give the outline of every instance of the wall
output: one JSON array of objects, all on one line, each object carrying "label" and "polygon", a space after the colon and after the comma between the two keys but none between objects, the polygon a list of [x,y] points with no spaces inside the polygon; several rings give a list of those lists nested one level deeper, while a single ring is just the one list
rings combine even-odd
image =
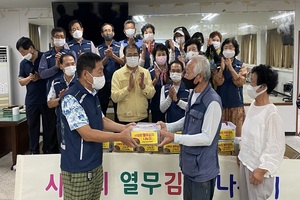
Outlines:
[{"label": "wall", "polygon": [[[298,30],[300,30],[300,23],[298,17],[300,14],[300,2],[288,1],[265,1],[253,2],[247,1],[248,3],[243,2],[219,3],[202,3],[180,4],[180,6],[172,4],[152,5],[139,5],[135,2],[129,4],[129,15],[148,14],[171,14],[190,12],[188,13],[211,12],[221,12],[224,10],[227,12],[261,11],[280,10],[295,10],[295,38],[294,43],[298,44]],[[12,94],[13,104],[23,104],[26,90],[18,84],[18,67],[21,60],[21,56],[15,48],[15,44],[18,39],[23,36],[28,36],[28,18],[48,17],[52,17],[51,9],[48,8],[36,9],[20,9],[0,10],[0,26],[3,27],[0,39],[0,45],[7,45],[11,47],[11,60],[13,96]],[[295,132],[296,128],[296,120],[297,110],[295,104],[287,106],[278,106],[280,113],[284,120],[284,127],[285,131]],[[298,83],[297,77],[298,75],[298,45],[295,44],[294,51],[294,75],[294,83]],[[50,32],[50,30],[46,28],[42,29],[48,33],[43,33],[42,36],[43,40],[51,37],[46,35]],[[298,91],[298,84],[294,84],[294,91]],[[164,30],[160,30],[162,31],[157,33],[169,33]],[[294,92],[294,101],[297,96],[296,92]],[[48,47],[42,46],[43,50]],[[160,37],[163,38],[169,38],[167,37]]]},{"label": "wall", "polygon": [[22,58],[19,52],[17,51],[15,46],[18,39],[23,36],[29,37],[28,18],[47,17],[52,17],[52,13],[50,9],[46,8],[42,9],[15,9],[1,10],[0,17],[0,27],[4,27],[1,31],[0,44],[6,46],[6,45],[10,47],[11,57],[11,72],[12,78],[11,76],[12,100],[11,104],[19,104],[23,105],[24,103],[26,91],[25,87],[20,86],[18,82],[19,64]]}]

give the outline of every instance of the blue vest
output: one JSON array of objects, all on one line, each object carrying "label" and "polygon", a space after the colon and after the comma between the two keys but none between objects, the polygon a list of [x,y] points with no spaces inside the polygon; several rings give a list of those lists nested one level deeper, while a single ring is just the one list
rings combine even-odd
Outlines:
[{"label": "blue vest", "polygon": [[[109,83],[111,82],[113,73],[121,67],[113,58],[109,58],[106,63],[104,67],[104,73],[106,82]],[[121,45],[119,42],[113,41],[111,45],[112,50],[114,54],[118,57],[120,56],[119,53]],[[102,60],[105,56],[104,51],[109,47],[104,43],[99,46],[98,45],[98,50],[101,58]]]},{"label": "blue vest", "polygon": [[79,43],[74,39],[72,39],[72,40],[68,42],[68,45],[71,50],[73,50],[76,54],[77,56],[79,52],[80,51],[84,53],[91,52],[92,52],[91,43],[91,41],[84,39],[82,40],[81,44]]},{"label": "blue vest", "polygon": [[[176,121],[182,118],[185,114],[185,110],[184,110],[177,105],[173,100],[169,108],[167,109],[166,114],[166,121],[167,123],[171,123]],[[185,86],[183,82],[181,80],[181,83],[179,89],[177,93],[177,98],[181,100],[186,101],[188,100],[189,92],[189,90],[185,88]],[[165,87],[165,95],[166,99],[169,94],[169,89],[172,84],[166,84]]]},{"label": "blue vest", "polygon": [[[218,148],[218,144],[219,134],[221,126],[221,118],[219,124],[213,125],[219,127],[211,145],[209,146],[193,146],[193,147],[181,145],[180,160],[180,166],[183,173],[185,175],[195,182],[205,182],[214,178],[219,174]],[[202,132],[202,127],[204,118],[207,108],[212,101],[217,101],[221,105],[221,100],[218,94],[213,89],[209,83],[207,86],[197,99],[195,103],[191,106],[191,99],[193,92],[191,95],[188,104],[186,108],[186,112],[184,124],[182,134],[194,135]]]},{"label": "blue vest", "polygon": [[[224,108],[232,108],[239,107],[243,106],[243,86],[239,87],[236,86],[233,82],[232,78],[233,78],[231,73],[226,67],[225,70],[223,72],[224,79],[225,79],[223,84],[217,88],[216,92],[220,95],[222,102],[223,109]],[[232,66],[238,74],[243,64],[242,62],[236,59],[235,58],[232,64]]]},{"label": "blue vest", "polygon": [[[134,39],[135,43],[140,49],[141,51],[142,49],[142,47],[143,41],[139,39],[135,38]],[[119,42],[123,45],[124,49],[128,44],[128,39],[124,39],[126,40],[122,40]]]},{"label": "blue vest", "polygon": [[[50,68],[56,64],[56,60],[55,56],[57,53],[54,49],[54,48],[44,53],[47,63],[48,68]],[[52,83],[55,78],[59,77],[63,74],[62,70],[58,70],[58,72],[53,76],[47,79],[47,95],[49,91]],[[75,57],[75,62],[77,62],[77,58],[75,52],[71,50],[67,49],[62,49],[59,51],[63,54],[69,53],[67,54],[73,54]]]},{"label": "blue vest", "polygon": [[[57,97],[58,97],[61,90],[68,88],[68,87],[64,78],[64,74],[62,74],[61,77],[56,77],[58,78],[54,79],[54,88],[56,96]],[[57,122],[57,126],[60,127],[60,122],[59,124],[60,119],[59,114],[60,116],[61,111],[60,113],[60,103],[56,108]],[[75,82],[76,80],[77,82],[77,75],[75,75],[75,76],[70,83],[69,86],[70,88]],[[58,130],[60,130],[59,128]]]},{"label": "blue vest", "polygon": [[[76,130],[71,131],[69,127],[68,123],[64,115],[61,115],[62,128],[61,129],[62,135],[62,139],[65,143],[65,149],[61,149],[61,169],[65,171],[76,173],[77,172],[86,172],[95,168],[102,164],[102,153],[103,155],[102,143],[90,142],[84,141]],[[87,91],[81,84],[79,81],[76,81],[65,93],[62,98],[67,95],[73,95],[84,109],[89,121],[89,125],[92,129],[103,130],[103,125],[101,108],[99,100],[97,95],[94,96]]]}]

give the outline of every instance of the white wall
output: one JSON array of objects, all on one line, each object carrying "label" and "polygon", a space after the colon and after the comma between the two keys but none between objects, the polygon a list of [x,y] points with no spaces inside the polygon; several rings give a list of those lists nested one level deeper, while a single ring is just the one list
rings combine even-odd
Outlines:
[{"label": "white wall", "polygon": [[12,86],[11,84],[12,90],[12,104],[18,104],[23,105],[24,103],[26,90],[25,87],[20,86],[18,82],[19,64],[22,58],[19,52],[17,51],[15,46],[18,39],[23,36],[28,37],[29,35],[29,31],[28,18],[47,17],[51,17],[53,12],[49,12],[48,8],[44,9],[17,9],[1,10],[0,21],[0,27],[2,27],[1,31],[0,44],[6,46],[7,44],[10,48],[11,56],[11,76],[12,74],[11,80]]},{"label": "white wall", "polygon": [[[199,3],[193,4],[182,4],[181,6],[167,5],[166,4],[158,6],[140,5],[136,5],[139,3],[129,3],[129,15],[146,14],[173,14],[190,12],[188,13],[211,12],[221,12],[224,10],[228,12],[263,11],[280,10],[295,10],[295,39],[294,43],[298,44],[298,32],[300,29],[300,23],[299,19],[300,13],[300,2],[290,3],[293,1],[264,1],[255,2],[251,4],[243,2],[225,3],[204,3],[200,5]],[[13,104],[24,104],[25,91],[26,91],[24,87],[19,86],[18,81],[18,71],[19,63],[21,60],[21,56],[15,48],[15,44],[18,39],[23,36],[28,36],[28,18],[48,17],[52,17],[51,8],[33,9],[29,8],[18,10],[19,9],[1,10],[0,8],[0,27],[2,27],[0,41],[0,45],[7,45],[11,47],[11,60],[13,96]],[[280,113],[283,118],[285,131],[296,132],[296,106],[294,105],[282,106],[278,106]],[[294,83],[297,83],[298,69],[298,45],[295,45],[294,48]],[[163,34],[158,38],[169,38],[170,33],[163,30],[156,34]],[[46,33],[42,33],[42,39],[43,41],[51,38]],[[294,91],[298,90],[298,84],[294,84]],[[50,30],[46,28],[42,29],[46,32],[50,33]],[[297,95],[295,91],[294,94],[294,102],[295,102]],[[42,50],[47,50],[47,47],[42,46]],[[164,32],[168,34],[168,36],[163,36]]]}]

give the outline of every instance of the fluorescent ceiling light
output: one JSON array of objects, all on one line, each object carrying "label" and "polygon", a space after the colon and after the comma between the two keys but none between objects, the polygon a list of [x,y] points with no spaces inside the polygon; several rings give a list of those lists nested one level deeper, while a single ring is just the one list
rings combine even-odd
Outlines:
[{"label": "fluorescent ceiling light", "polygon": [[219,15],[218,13],[210,13],[208,14],[204,17],[200,20],[208,20],[208,21]]},{"label": "fluorescent ceiling light", "polygon": [[246,26],[242,26],[237,29],[244,29],[252,27],[252,25],[244,25]]},{"label": "fluorescent ceiling light", "polygon": [[275,20],[287,17],[296,14],[293,12],[287,12],[289,13],[285,13],[275,16],[276,17],[271,17],[270,20]]},{"label": "fluorescent ceiling light", "polygon": [[191,30],[198,28],[198,25],[194,25],[189,28]]},{"label": "fluorescent ceiling light", "polygon": [[221,34],[222,36],[228,34],[227,32],[222,32]]},{"label": "fluorescent ceiling light", "polygon": [[141,15],[136,15],[138,16],[133,16],[134,20],[137,22],[145,22],[145,20],[143,16]]}]

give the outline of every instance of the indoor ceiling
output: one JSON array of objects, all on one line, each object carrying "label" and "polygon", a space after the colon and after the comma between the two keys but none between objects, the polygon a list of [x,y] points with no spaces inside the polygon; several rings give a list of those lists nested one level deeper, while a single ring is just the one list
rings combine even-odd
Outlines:
[{"label": "indoor ceiling", "polygon": [[[168,36],[172,37],[172,32],[175,27],[181,26],[185,26],[189,31],[192,34],[197,31],[203,32],[206,38],[210,32],[217,30],[224,34],[224,37],[229,37],[237,35],[243,35],[275,28],[283,24],[290,23],[294,23],[294,16],[289,17],[276,20],[270,20],[270,18],[282,13],[279,11],[273,11],[271,12],[222,12],[211,20],[200,20],[209,13],[199,14],[201,13],[194,14],[185,13],[181,14],[171,14],[165,15],[161,14],[157,15],[154,14],[150,15],[144,15],[144,22],[137,22],[137,28],[139,33],[141,26],[148,22],[152,24],[156,27],[156,35],[161,38],[165,38]],[[74,0],[0,0],[0,9],[32,8],[47,8],[51,9],[51,1],[64,2],[74,2]],[[204,0],[184,0],[186,1],[178,0],[165,0],[162,4],[174,4],[174,5],[194,3],[215,3],[222,2],[226,3],[237,2],[250,2],[246,1],[229,0],[225,1],[219,0],[210,0],[212,1]],[[34,18],[29,20],[30,23],[41,25],[46,25],[53,26],[53,18]],[[129,5],[145,5],[149,4],[149,1],[128,0],[127,1],[117,0],[112,0],[109,2],[129,2]],[[161,0],[152,0],[151,5],[161,4]],[[94,0],[79,0],[83,2],[90,2]],[[246,25],[250,26],[247,28],[239,28]]]}]

